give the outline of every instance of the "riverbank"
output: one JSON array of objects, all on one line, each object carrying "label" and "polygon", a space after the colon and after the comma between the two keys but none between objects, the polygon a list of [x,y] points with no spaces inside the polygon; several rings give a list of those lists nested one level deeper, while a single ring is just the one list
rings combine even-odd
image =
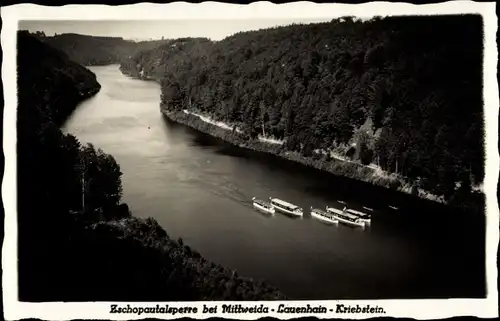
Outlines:
[{"label": "riverbank", "polygon": [[282,144],[270,143],[260,138],[254,139],[249,139],[240,131],[236,130],[231,130],[229,126],[225,127],[204,120],[197,115],[184,111],[175,112],[167,111],[165,106],[161,106],[162,113],[172,121],[188,126],[206,134],[216,137],[239,147],[248,149],[253,151],[267,153],[304,165],[339,176],[343,176],[380,186],[395,189],[399,191],[411,194],[411,186],[407,185],[402,185],[399,180],[390,176],[384,177],[378,174],[376,169],[353,162],[349,162],[334,158],[329,161],[322,159],[318,159],[305,157],[296,152],[286,151]]},{"label": "riverbank", "polygon": [[[287,151],[285,150],[283,142],[272,138],[263,137],[260,135],[255,139],[249,139],[239,128],[230,126],[221,122],[212,121],[207,117],[190,112],[186,110],[179,112],[170,112],[165,106],[161,105],[160,107],[163,114],[172,121],[183,124],[206,134],[216,137],[234,145],[254,151],[266,153],[280,157],[284,159],[304,165],[339,176],[342,176],[378,186],[388,188],[424,199],[433,201],[445,204],[443,198],[421,189],[403,180],[395,174],[384,172],[380,168],[370,165],[367,166],[345,159],[339,155],[331,154],[327,161],[320,152],[313,157],[304,157],[300,153]],[[126,68],[122,65],[118,68],[122,74],[140,80],[162,82],[137,69]]]},{"label": "riverbank", "polygon": [[[204,133],[220,139],[233,145],[257,152],[266,153],[325,172],[338,176],[344,177],[385,188],[433,202],[449,205],[443,198],[421,189],[414,185],[406,182],[395,174],[388,173],[375,166],[364,165],[337,157],[326,157],[319,152],[312,157],[305,157],[298,153],[287,151],[281,142],[277,141],[269,141],[265,138],[259,137],[255,139],[250,139],[245,135],[237,127],[232,128],[228,124],[221,125],[217,122],[213,121],[207,121],[208,118],[185,110],[181,111],[168,111],[165,105],[160,105],[160,109],[163,115],[174,122],[182,124]],[[471,204],[463,205],[459,207],[472,208],[477,209],[478,205],[474,199]]]},{"label": "riverbank", "polygon": [[[160,108],[163,114],[172,121],[188,126],[203,133],[216,137],[236,146],[254,151],[268,154],[338,176],[385,188],[420,199],[469,211],[484,213],[485,209],[485,195],[481,186],[471,186],[472,193],[458,191],[447,202],[443,196],[436,195],[409,182],[399,175],[385,171],[373,164],[365,165],[348,159],[333,152],[317,151],[310,157],[306,157],[297,152],[287,151],[282,141],[259,136],[255,139],[249,139],[239,128],[213,120],[203,115],[199,115],[190,111],[168,111],[165,105],[160,104]],[[120,64],[120,71],[125,75],[137,79],[161,83],[161,80],[154,77],[147,72],[135,68],[131,70]]]},{"label": "riverbank", "polygon": [[120,64],[119,69],[122,74],[129,77],[145,81],[153,81],[159,83],[161,82],[161,79],[150,76],[148,73],[144,72],[144,69],[139,70],[141,71],[135,70],[131,70],[124,67],[123,64]]}]

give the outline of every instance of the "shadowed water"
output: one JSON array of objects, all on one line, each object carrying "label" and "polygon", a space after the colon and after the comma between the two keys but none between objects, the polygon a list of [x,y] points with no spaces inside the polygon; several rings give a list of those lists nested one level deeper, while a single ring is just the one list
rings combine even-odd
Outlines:
[{"label": "shadowed water", "polygon": [[[89,142],[115,156],[123,171],[124,198],[135,216],[155,218],[173,238],[182,237],[185,243],[198,251],[209,260],[237,270],[240,275],[266,280],[277,286],[288,296],[296,299],[389,298],[484,297],[484,219],[471,219],[423,201],[409,203],[405,198],[348,180],[336,178],[268,156],[241,150],[183,126],[171,123],[162,116],[159,109],[160,88],[158,84],[127,78],[120,73],[117,66],[91,67],[103,87],[100,93],[81,104],[67,124],[65,130],[74,134],[83,142]],[[277,213],[271,217],[253,210],[251,200],[254,196],[258,198],[278,197],[308,209],[312,206],[320,209],[340,199],[355,207],[367,206],[375,209],[371,227],[365,229],[325,225],[311,218],[308,212],[299,220]],[[391,210],[387,205],[398,205],[399,211]]]}]

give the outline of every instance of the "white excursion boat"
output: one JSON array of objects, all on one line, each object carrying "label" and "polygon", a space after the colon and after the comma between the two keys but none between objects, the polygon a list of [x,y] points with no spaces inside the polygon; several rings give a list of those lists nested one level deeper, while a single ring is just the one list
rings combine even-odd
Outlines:
[{"label": "white excursion boat", "polygon": [[329,213],[322,210],[311,207],[311,216],[323,222],[325,222],[331,224],[338,224],[339,221],[335,217],[333,213]]},{"label": "white excursion boat", "polygon": [[271,205],[275,208],[274,209],[284,213],[296,216],[303,216],[303,209],[298,206],[276,198],[270,198]]},{"label": "white excursion boat", "polygon": [[353,214],[346,211],[346,207],[342,210],[335,208],[330,207],[326,206],[326,211],[333,214],[336,219],[338,219],[339,222],[354,226],[365,227],[365,222],[358,217],[358,216]]},{"label": "white excursion boat", "polygon": [[252,199],[254,208],[255,208],[265,213],[272,214],[276,213],[275,212],[275,210],[271,203],[262,200],[256,199],[254,196]]},{"label": "white excursion boat", "polygon": [[359,211],[352,209],[347,209],[346,212],[354,215],[358,217],[366,224],[371,224],[371,216],[370,214]]}]

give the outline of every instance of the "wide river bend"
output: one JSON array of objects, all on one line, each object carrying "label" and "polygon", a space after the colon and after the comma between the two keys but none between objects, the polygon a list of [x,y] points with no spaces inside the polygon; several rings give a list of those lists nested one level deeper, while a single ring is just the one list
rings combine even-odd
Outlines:
[{"label": "wide river bend", "polygon": [[268,217],[253,210],[251,197],[265,198],[272,196],[288,200],[307,209],[311,206],[323,208],[338,199],[347,199],[350,204],[363,205],[367,199],[380,199],[375,195],[351,188],[300,166],[236,148],[186,127],[169,122],[162,115],[159,108],[160,88],[157,83],[132,79],[121,74],[117,65],[100,67],[90,67],[103,87],[98,94],[80,105],[66,124],[64,130],[74,134],[83,143],[90,142],[117,158],[123,173],[124,199],[136,217],[154,217],[173,238],[182,237],[184,243],[197,250],[206,258],[227,267],[236,269],[240,275],[266,280],[279,288],[292,299],[351,299],[479,297],[484,295],[484,220],[456,217],[439,209],[412,207],[411,214],[402,203],[399,211],[390,210],[383,200],[379,202],[371,227],[366,229],[324,225],[306,214],[303,219],[293,219],[280,214]]}]

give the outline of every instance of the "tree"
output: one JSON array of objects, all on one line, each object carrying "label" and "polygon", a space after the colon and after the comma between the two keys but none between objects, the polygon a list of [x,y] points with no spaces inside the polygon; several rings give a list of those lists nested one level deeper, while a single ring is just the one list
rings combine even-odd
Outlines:
[{"label": "tree", "polygon": [[84,181],[85,205],[87,211],[90,212],[97,210],[101,210],[102,212],[106,213],[117,206],[121,200],[122,194],[122,184],[121,179],[122,173],[119,166],[113,156],[106,154],[100,149],[96,150],[92,144],[89,144],[82,148],[80,157],[84,168],[82,175],[87,176],[82,180]]}]

